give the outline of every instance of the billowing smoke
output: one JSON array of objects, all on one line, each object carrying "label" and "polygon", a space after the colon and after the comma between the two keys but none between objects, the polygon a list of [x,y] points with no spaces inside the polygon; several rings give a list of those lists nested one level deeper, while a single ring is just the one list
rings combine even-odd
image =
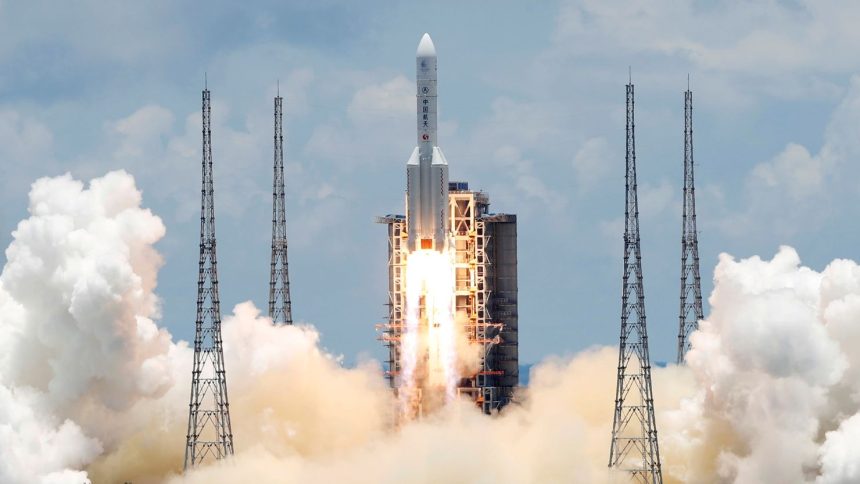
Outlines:
[{"label": "billowing smoke", "polygon": [[664,413],[662,425],[664,446],[670,451],[668,464],[671,475],[685,482],[732,482],[743,483],[770,482],[858,482],[860,478],[860,456],[855,445],[845,445],[856,432],[860,399],[860,269],[854,261],[835,260],[820,273],[801,266],[797,252],[783,246],[772,260],[766,262],[757,257],[736,261],[724,253],[715,271],[715,289],[710,299],[712,312],[692,337],[693,347],[686,357],[697,385],[695,397],[683,400],[680,407]]},{"label": "billowing smoke", "polygon": [[67,176],[36,181],[30,193],[29,218],[21,222],[13,233],[14,240],[6,252],[7,262],[0,278],[0,416],[0,482],[81,482],[80,470],[121,436],[105,428],[111,416],[123,412],[141,398],[159,398],[173,385],[169,359],[170,337],[151,320],[157,316],[157,299],[153,292],[160,258],[151,245],[165,233],[161,221],[147,210],[140,209],[140,196],[131,177],[122,171],[94,180],[87,187]]},{"label": "billowing smoke", "polygon": [[[531,385],[500,416],[486,417],[466,402],[452,404],[427,418],[396,429],[391,425],[397,405],[373,361],[348,370],[321,348],[317,332],[310,326],[276,327],[250,303],[238,304],[223,324],[226,364],[237,455],[227,464],[215,464],[180,475],[186,430],[191,350],[156,325],[160,313],[155,281],[161,261],[153,246],[165,233],[160,219],[144,208],[131,175],[114,171],[85,185],[67,176],[36,181],[30,194],[30,216],[17,226],[0,280],[0,483],[134,482],[139,483],[254,482],[482,482],[527,483],[626,481],[606,468],[617,356],[615,347],[594,348],[568,359],[550,357],[532,371]],[[820,273],[801,266],[797,253],[783,247],[772,260],[736,260],[724,254],[716,268],[710,315],[693,338],[687,366],[654,369],[658,427],[666,482],[800,482],[845,483],[860,481],[860,277],[860,265],[837,259]]]}]

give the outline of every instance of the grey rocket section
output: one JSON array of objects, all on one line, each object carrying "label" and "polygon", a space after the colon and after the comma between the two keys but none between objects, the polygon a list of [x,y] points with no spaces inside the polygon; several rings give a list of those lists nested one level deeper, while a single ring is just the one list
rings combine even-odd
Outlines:
[{"label": "grey rocket section", "polygon": [[437,145],[437,60],[436,51],[429,34],[425,33],[420,42],[416,53],[417,119],[417,145],[407,163],[407,208],[408,250],[432,249],[438,251],[445,250],[448,238],[448,164],[441,150]]}]

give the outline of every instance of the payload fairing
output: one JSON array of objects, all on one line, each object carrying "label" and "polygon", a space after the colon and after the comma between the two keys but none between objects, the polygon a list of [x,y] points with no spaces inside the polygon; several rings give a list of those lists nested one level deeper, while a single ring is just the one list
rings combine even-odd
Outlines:
[{"label": "payload fairing", "polygon": [[442,251],[446,248],[448,236],[448,164],[441,150],[437,145],[437,58],[435,48],[429,34],[425,33],[420,42],[416,53],[417,117],[417,145],[407,163],[407,201],[408,251],[414,251],[424,249]]}]

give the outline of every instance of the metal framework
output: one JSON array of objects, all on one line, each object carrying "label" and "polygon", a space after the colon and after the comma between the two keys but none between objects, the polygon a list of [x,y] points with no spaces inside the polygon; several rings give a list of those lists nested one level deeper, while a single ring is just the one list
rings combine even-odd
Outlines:
[{"label": "metal framework", "polygon": [[[511,214],[489,214],[489,198],[486,193],[468,190],[465,182],[452,182],[449,186],[449,225],[454,248],[455,288],[455,308],[470,342],[481,347],[476,364],[477,372],[463,376],[458,391],[462,395],[468,395],[486,414],[499,410],[511,401],[518,379],[518,350],[516,258],[516,216]],[[397,390],[400,385],[400,347],[405,314],[405,288],[403,283],[407,252],[406,218],[401,215],[389,215],[377,218],[377,222],[388,225],[388,269],[389,273],[388,322],[376,326],[382,340],[389,350],[387,374],[391,387]],[[419,417],[422,411],[420,395],[416,395],[412,414]]]},{"label": "metal framework", "polygon": [[474,376],[475,386],[481,390],[478,400],[484,412],[489,413],[492,408],[499,405],[497,401],[497,389],[493,384],[490,353],[495,346],[501,342],[498,336],[498,325],[493,322],[489,303],[492,296],[492,288],[489,283],[494,268],[488,253],[492,240],[486,222],[478,218],[474,223],[474,325],[473,341],[483,347],[479,353],[479,365],[480,371]]},{"label": "metal framework", "polygon": [[199,266],[193,364],[187,435],[184,464],[185,469],[191,468],[208,459],[221,459],[233,454],[233,439],[229,411],[221,332],[221,319],[217,270],[214,199],[210,120],[210,91],[204,88],[202,95],[202,180]]},{"label": "metal framework", "polygon": [[285,199],[283,155],[283,130],[282,125],[283,111],[282,106],[283,98],[278,95],[274,99],[274,165],[271,258],[268,313],[275,324],[292,325],[291,301],[288,268],[288,247],[286,231]]},{"label": "metal framework", "polygon": [[399,384],[398,377],[400,373],[400,342],[402,333],[405,310],[404,276],[406,265],[406,241],[407,237],[405,217],[400,215],[390,215],[377,218],[377,222],[387,224],[388,228],[388,242],[389,300],[387,304],[389,309],[388,322],[377,325],[377,331],[381,331],[380,338],[389,351],[388,366],[386,376],[392,388],[397,388]]},{"label": "metal framework", "polygon": [[685,99],[684,110],[684,177],[681,252],[680,302],[677,364],[683,364],[686,352],[690,349],[689,335],[698,328],[698,323],[703,317],[703,313],[695,204],[694,171],[692,127],[692,93],[688,87],[684,94]]},{"label": "metal framework", "polygon": [[634,87],[631,81],[626,87],[626,184],[623,285],[622,292],[621,325],[616,394],[609,466],[630,473],[634,482],[649,483],[662,483],[662,477],[652,393],[651,372],[644,301],[638,210],[635,150]]}]

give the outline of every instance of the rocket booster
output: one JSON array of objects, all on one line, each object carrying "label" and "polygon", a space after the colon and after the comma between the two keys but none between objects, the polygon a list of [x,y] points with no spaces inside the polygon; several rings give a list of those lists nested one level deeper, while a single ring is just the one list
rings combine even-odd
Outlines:
[{"label": "rocket booster", "polygon": [[407,163],[407,210],[408,250],[413,251],[423,249],[444,250],[448,240],[448,164],[441,150],[437,145],[437,58],[435,48],[429,34],[425,33],[419,43],[416,55],[417,117],[417,145]]}]

